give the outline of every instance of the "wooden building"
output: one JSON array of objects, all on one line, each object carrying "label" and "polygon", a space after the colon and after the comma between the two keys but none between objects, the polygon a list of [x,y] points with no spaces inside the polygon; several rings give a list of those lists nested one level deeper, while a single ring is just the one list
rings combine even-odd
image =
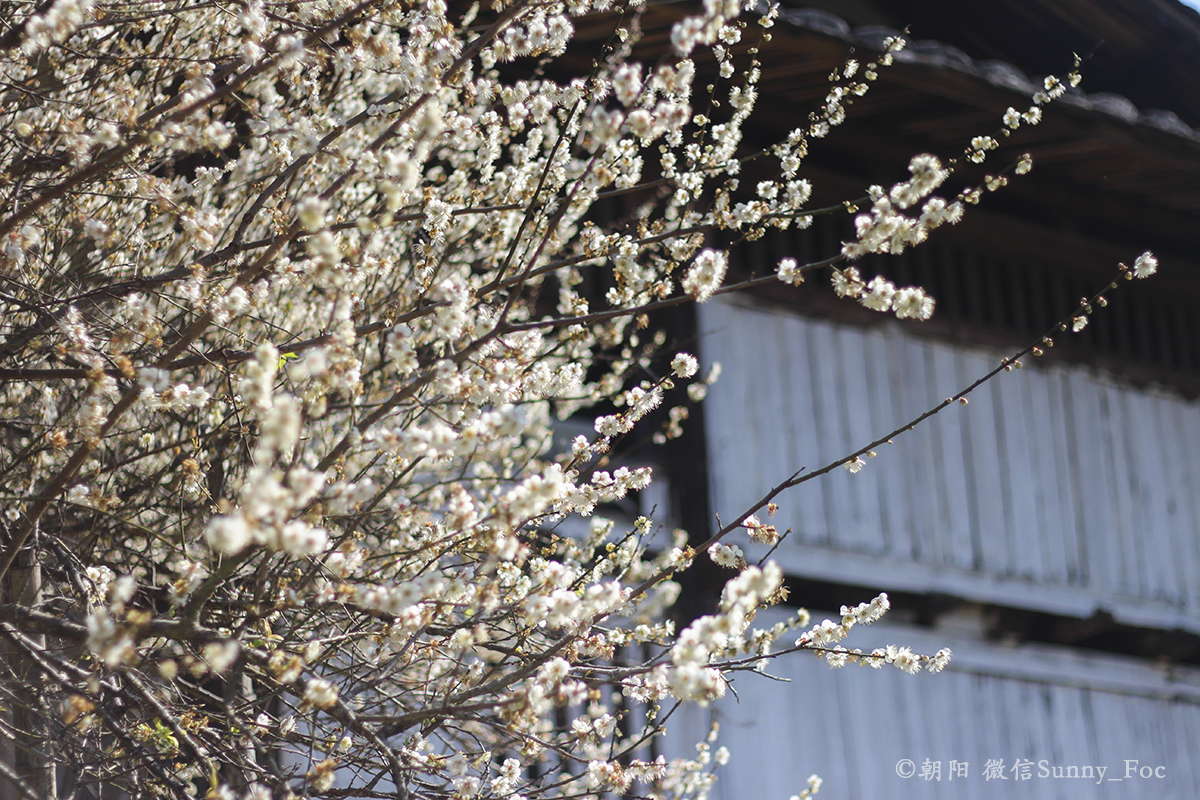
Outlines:
[{"label": "wooden building", "polygon": [[[692,441],[689,462],[670,473],[679,515],[690,530],[711,531],[714,513],[727,521],[796,469],[823,467],[953,395],[1045,332],[1146,248],[1159,254],[1160,275],[1119,287],[1079,334],[1056,333],[1053,346],[887,446],[856,475],[840,470],[783,495],[774,524],[792,531],[773,555],[787,571],[793,599],[820,614],[888,591],[894,603],[889,625],[854,632],[847,647],[907,644],[926,652],[951,646],[955,660],[941,676],[849,668],[832,673],[815,658],[778,660],[770,671],[791,684],[745,677],[720,704],[688,711],[666,749],[676,752],[717,720],[731,754],[714,798],[789,797],[812,771],[827,779],[821,796],[852,798],[1200,798],[1200,766],[1191,755],[1200,736],[1200,309],[1200,15],[1174,0],[1012,0],[969,6],[944,0],[847,1],[786,10],[764,59],[762,108],[785,109],[761,122],[763,140],[787,130],[822,101],[829,75],[851,52],[875,53],[884,37],[908,26],[910,45],[827,139],[815,143],[805,169],[824,203],[861,195],[866,185],[899,181],[909,156],[926,151],[953,158],[974,135],[994,133],[1007,106],[1024,109],[1046,73],[1069,71],[1072,51],[1088,56],[1081,85],[1003,143],[1006,153],[1031,152],[1034,170],[971,208],[963,222],[901,257],[864,259],[862,274],[925,287],[939,302],[931,322],[905,323],[837,299],[823,279],[715,299],[698,307],[693,329],[704,362],[724,367],[703,408],[703,435]],[[812,229],[764,239],[738,251],[735,264],[744,276],[768,274],[783,255],[806,261],[830,256],[851,233],[851,217],[821,217]],[[962,168],[951,181],[978,181],[984,172]],[[742,539],[748,558],[767,551]]]}]

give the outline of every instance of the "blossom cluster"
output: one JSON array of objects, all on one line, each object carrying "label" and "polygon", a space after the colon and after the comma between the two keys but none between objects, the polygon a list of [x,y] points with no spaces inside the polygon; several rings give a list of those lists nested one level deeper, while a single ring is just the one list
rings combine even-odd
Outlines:
[{"label": "blossom cluster", "polygon": [[891,645],[865,653],[860,649],[848,650],[837,643],[846,638],[855,625],[868,625],[880,619],[890,607],[890,601],[884,592],[868,603],[862,603],[854,607],[842,606],[840,623],[827,619],[814,626],[799,637],[795,644],[798,649],[818,649],[832,669],[854,664],[879,669],[887,663],[908,674],[916,674],[923,666],[931,673],[941,672],[950,662],[953,653],[948,649],[940,650],[932,656],[915,654],[910,648]]},{"label": "blossom cluster", "polygon": [[671,652],[672,666],[667,675],[672,695],[679,699],[706,702],[723,696],[725,692],[724,680],[719,669],[709,664],[728,651],[736,652],[742,644],[742,639],[755,611],[777,592],[783,580],[782,571],[773,561],[762,568],[747,566],[725,585],[719,607],[719,613],[700,617],[681,633]]},{"label": "blossom cluster", "polygon": [[880,186],[871,186],[868,193],[872,201],[871,211],[855,217],[857,240],[843,245],[843,255],[853,260],[869,253],[888,253],[897,254],[924,241],[932,230],[944,224],[955,224],[962,218],[963,208],[960,200],[948,204],[939,197],[931,197],[922,205],[920,215],[915,217],[908,216],[902,212],[928,197],[948,178],[950,173],[935,156],[926,154],[914,157],[909,164],[910,179],[896,183],[887,192]]},{"label": "blossom cluster", "polygon": [[[0,51],[0,75],[18,91],[0,111],[0,173],[0,269],[6,277],[2,449],[7,491],[0,576],[29,555],[45,566],[38,604],[10,620],[49,640],[22,686],[43,722],[22,747],[83,769],[79,781],[91,792],[246,798],[397,794],[546,797],[608,792],[704,798],[729,752],[705,740],[691,758],[664,760],[647,744],[660,729],[660,703],[717,701],[731,672],[776,657],[789,626],[753,629],[755,613],[786,598],[783,572],[771,561],[751,565],[740,547],[668,527],[669,512],[639,498],[656,475],[657,445],[676,439],[720,370],[680,348],[668,307],[712,300],[742,280],[730,248],[775,230],[810,226],[813,186],[803,174],[810,141],[832,134],[904,45],[899,37],[841,64],[806,123],[753,154],[742,140],[757,105],[777,7],[708,0],[661,23],[662,56],[635,62],[644,8],[611,0],[469,5],[332,0],[302,4],[61,1],[25,5],[7,28],[20,46]],[[841,262],[868,253],[899,253],[960,218],[970,199],[935,197],[950,171],[935,155],[918,155],[895,186],[872,188],[854,240],[818,264],[783,256],[773,277],[793,286],[832,264],[835,293],[900,318],[928,319],[933,298]],[[801,637],[829,661],[945,666],[905,650],[842,654],[835,642],[887,608],[879,599]],[[725,571],[719,603],[678,631],[666,612],[682,591],[677,579],[705,549]],[[581,72],[568,46],[600,19],[616,26],[591,69]],[[744,509],[735,522],[755,545],[776,546],[784,534]],[[1142,278],[1157,267],[1148,254],[1129,270]],[[630,200],[628,217],[612,219],[612,200]]]}]

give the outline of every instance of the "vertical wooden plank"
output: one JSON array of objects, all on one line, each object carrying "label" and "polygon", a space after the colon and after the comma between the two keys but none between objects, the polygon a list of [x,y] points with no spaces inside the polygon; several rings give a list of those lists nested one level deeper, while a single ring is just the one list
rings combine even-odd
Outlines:
[{"label": "vertical wooden plank", "polygon": [[[815,433],[817,467],[821,467],[833,460],[846,454],[845,443],[847,439],[840,407],[842,401],[838,394],[838,375],[841,369],[835,354],[831,327],[826,324],[811,323],[806,341],[810,368],[815,420],[818,424]],[[817,482],[824,497],[829,545],[840,548],[843,544],[844,528],[850,497],[845,479],[849,475],[835,473]]]},{"label": "vertical wooden plank", "polygon": [[[787,443],[795,433],[789,400],[790,388],[784,380],[783,365],[791,360],[790,343],[786,340],[789,319],[781,314],[758,309],[742,312],[746,321],[741,327],[753,336],[736,356],[747,385],[753,388],[747,399],[748,407],[753,410],[755,425],[753,432],[742,441],[743,456],[736,462],[740,465],[752,463],[757,481],[745,501],[736,508],[725,509],[722,519],[726,524],[793,471],[791,450]],[[746,357],[748,353],[755,353],[753,358]]]},{"label": "vertical wooden plank", "polygon": [[1027,764],[1028,773],[1018,770],[1017,775],[1028,774],[1029,778],[1016,780],[1013,786],[1015,794],[1042,798],[1048,797],[1047,786],[1037,778],[1037,762],[1041,759],[1046,742],[1041,739],[1040,719],[1044,711],[1041,695],[1046,686],[1040,682],[1007,680],[1006,684],[1014,703],[1010,707],[1017,722],[1014,740],[1014,756]]},{"label": "vertical wooden plank", "polygon": [[[979,800],[985,796],[982,772],[985,759],[982,732],[978,723],[979,716],[975,709],[978,699],[973,688],[975,676],[965,673],[949,671],[937,675],[935,679],[947,681],[951,694],[951,702],[948,708],[952,710],[948,715],[953,725],[954,744],[948,759],[966,763],[967,776],[958,778],[947,779],[947,787],[958,800]],[[948,778],[951,767],[948,761],[944,766]]]},{"label": "vertical wooden plank", "polygon": [[[1050,728],[1048,735],[1053,744],[1053,750],[1059,766],[1097,764],[1099,756],[1086,728],[1087,720],[1084,708],[1086,693],[1079,687],[1052,686],[1051,691],[1051,703],[1049,717]],[[1063,800],[1071,800],[1074,792],[1078,791],[1074,781],[1063,780],[1056,795]]]},{"label": "vertical wooden plank", "polygon": [[[731,761],[722,769],[716,785],[716,796],[733,800],[737,797],[736,786],[749,776],[757,774],[765,789],[778,790],[781,779],[779,771],[770,766],[778,756],[778,742],[792,732],[786,728],[786,720],[776,719],[762,693],[752,686],[739,681],[738,698],[734,703],[722,702],[710,712],[721,725],[716,745],[728,747]],[[690,738],[699,739],[707,733],[708,725],[701,729],[695,730]]]},{"label": "vertical wooden plank", "polygon": [[[967,472],[969,468],[964,459],[964,428],[978,421],[969,406],[956,406],[945,410],[929,423],[937,470],[936,481],[937,521],[945,547],[946,563],[967,571],[975,569],[977,562],[977,554],[972,535],[971,513],[967,502],[968,484]],[[941,346],[931,346],[931,369],[939,389],[945,388],[947,395],[968,384],[959,371],[960,362],[952,348]]]},{"label": "vertical wooden plank", "polygon": [[996,424],[1001,470],[1001,494],[1007,513],[1007,529],[1010,540],[1013,568],[1016,575],[1040,581],[1044,579],[1046,566],[1041,551],[1041,532],[1036,513],[1036,469],[1023,398],[1030,380],[1036,380],[1037,370],[1024,370],[1002,375],[993,382],[996,401]]},{"label": "vertical wooden plank", "polygon": [[[799,761],[794,751],[790,759],[801,767],[795,770],[787,770],[790,780],[785,797],[791,797],[806,788],[806,777],[815,773],[839,787],[839,792],[851,792],[856,784],[855,775],[864,768],[859,755],[852,750],[850,728],[856,718],[863,713],[858,693],[853,690],[854,676],[849,668],[831,671],[825,663],[805,654],[797,654],[798,658],[789,659],[794,666],[788,674],[793,677],[793,697],[796,705],[779,708],[776,713],[792,717],[796,741],[803,737],[823,739],[810,753],[804,753]],[[827,737],[818,733],[815,737],[811,718],[793,713],[794,708],[810,706],[821,721],[817,728],[826,728]],[[764,691],[773,692],[775,686],[765,686]],[[813,691],[816,686],[823,686],[825,691]]]},{"label": "vertical wooden plank", "polygon": [[1195,454],[1200,451],[1200,402],[1193,401],[1187,404],[1180,403],[1175,406],[1179,422],[1176,430],[1184,451],[1178,460],[1172,462],[1173,469],[1181,469],[1181,464],[1186,463],[1187,487],[1191,487],[1191,491],[1185,491],[1185,496],[1190,499],[1192,526],[1185,531],[1184,541],[1189,544],[1194,555],[1188,562],[1197,568],[1189,585],[1197,598],[1191,606],[1194,613],[1200,610],[1200,537],[1194,532],[1200,529],[1200,492],[1195,491],[1195,487],[1200,486],[1200,463],[1196,459]]},{"label": "vertical wooden plank", "polygon": [[[788,390],[777,366],[790,360],[784,354],[789,317],[738,306],[729,301],[718,300],[701,307],[701,350],[708,369],[714,361],[722,362],[722,378],[710,389],[706,403],[706,428],[708,432],[711,494],[714,511],[728,522],[778,481],[792,453],[791,442],[796,436],[797,415],[789,413]],[[758,352],[762,358],[747,359],[746,352]]]},{"label": "vertical wooden plank", "polygon": [[[787,337],[792,350],[789,368],[790,412],[796,420],[797,437],[789,444],[796,469],[804,467],[810,470],[820,467],[819,436],[822,423],[817,411],[812,369],[808,356],[810,339],[815,322],[800,318],[789,321]],[[793,527],[794,542],[826,542],[829,538],[829,518],[825,498],[818,481],[813,481],[790,491],[779,500],[785,512],[780,520]]]},{"label": "vertical wooden plank", "polygon": [[1005,762],[1005,774],[1008,779],[1006,784],[1010,791],[1017,796],[1024,796],[1030,793],[1032,781],[1022,781],[1016,778],[1018,762],[1029,758],[1028,743],[1026,736],[1026,718],[1027,710],[1023,707],[1020,682],[999,678],[992,680],[994,706],[991,713],[1004,720],[1006,734],[1003,747]]},{"label": "vertical wooden plank", "polygon": [[1163,725],[1165,733],[1161,761],[1171,778],[1170,784],[1180,789],[1177,795],[1178,800],[1184,800],[1190,796],[1184,793],[1188,787],[1193,787],[1190,797],[1200,794],[1200,767],[1195,758],[1195,742],[1200,741],[1200,706],[1186,703],[1172,703]]},{"label": "vertical wooden plank", "polygon": [[[968,675],[954,672],[944,672],[937,675],[923,674],[921,685],[914,685],[914,691],[927,698],[924,724],[934,732],[936,759],[941,761],[942,778],[939,796],[959,800],[974,800],[978,797],[977,786],[979,779],[970,775],[970,768],[976,760],[975,721],[969,712]],[[965,778],[953,777],[951,761],[968,762],[968,774]],[[932,694],[931,689],[936,689],[936,695]]]},{"label": "vertical wooden plank", "polygon": [[1050,390],[1058,377],[1047,370],[1035,370],[1025,376],[1021,383],[1022,415],[1026,423],[1031,465],[1033,519],[1038,531],[1037,539],[1040,556],[1043,562],[1042,580],[1048,584],[1067,585],[1070,581],[1071,566],[1068,561],[1068,544],[1064,527],[1062,503],[1065,487],[1061,485],[1060,469],[1055,449],[1055,438],[1062,434],[1052,428],[1051,417],[1054,402]]},{"label": "vertical wooden plank", "polygon": [[[892,709],[892,719],[910,721],[897,730],[898,742],[911,759],[915,761],[918,771],[926,758],[936,760],[937,756],[931,749],[927,727],[919,722],[924,719],[925,705],[922,698],[913,693],[913,680],[916,676],[907,675],[885,665],[883,677],[889,685],[891,699],[881,708]],[[925,784],[919,777],[909,778],[908,782]],[[926,786],[915,787],[904,787],[918,792]]]},{"label": "vertical wooden plank", "polygon": [[1134,510],[1140,502],[1136,476],[1130,468],[1130,456],[1126,448],[1123,427],[1128,423],[1122,408],[1121,390],[1112,384],[1098,384],[1102,420],[1100,440],[1103,456],[1109,464],[1108,496],[1113,508],[1113,527],[1120,578],[1118,590],[1128,596],[1143,597],[1145,586],[1142,552],[1142,539],[1138,534]]},{"label": "vertical wooden plank", "polygon": [[[845,433],[844,452],[853,452],[885,432],[874,430],[870,401],[871,385],[868,380],[868,349],[863,330],[841,326],[833,328],[835,353],[842,364],[859,366],[840,370],[840,379],[837,384],[842,400],[838,407],[843,417],[842,426]],[[845,529],[843,535],[848,547],[860,552],[879,553],[884,548],[881,531],[879,465],[872,458],[864,470],[846,481],[848,492],[849,506],[842,518]]]},{"label": "vertical wooden plank", "polygon": [[1081,521],[1089,587],[1103,593],[1120,592],[1119,552],[1112,520],[1112,506],[1109,494],[1111,468],[1100,440],[1105,434],[1097,388],[1078,370],[1067,372],[1064,384],[1064,413],[1071,444],[1070,468],[1079,480],[1076,513]]},{"label": "vertical wooden plank", "polygon": [[[781,390],[781,404],[778,408],[780,423],[777,435],[766,444],[779,450],[780,458],[780,474],[774,477],[771,487],[803,465],[803,452],[811,435],[812,416],[804,414],[803,398],[797,397],[796,374],[806,372],[804,363],[796,355],[804,333],[802,321],[792,315],[777,315],[779,352],[775,361],[766,367],[778,373]],[[778,520],[783,529],[792,528],[790,536],[800,538],[815,525],[819,524],[805,504],[787,502],[792,498],[790,494],[781,499],[786,510]],[[755,442],[753,446],[760,448],[765,445]]]},{"label": "vertical wooden plank", "polygon": [[[898,455],[905,465],[907,491],[911,500],[910,507],[911,515],[909,532],[913,557],[926,563],[942,564],[942,553],[938,537],[936,512],[938,487],[934,478],[934,458],[927,426],[919,426],[913,430],[901,433],[893,445],[886,446],[883,458],[893,458]],[[894,397],[899,398],[905,412],[902,422],[912,418],[930,406],[929,398],[932,392],[927,347],[893,330],[890,342],[893,353],[893,367],[889,377]]]},{"label": "vertical wooden plank", "polygon": [[1173,553],[1173,539],[1178,535],[1168,510],[1167,489],[1163,479],[1170,466],[1163,460],[1166,445],[1160,438],[1158,418],[1168,410],[1164,398],[1152,396],[1146,392],[1127,388],[1122,390],[1123,410],[1126,420],[1123,428],[1132,477],[1136,484],[1136,504],[1133,510],[1134,528],[1141,544],[1145,582],[1144,596],[1148,599],[1181,605],[1183,588],[1177,579]]},{"label": "vertical wooden plank", "polygon": [[1036,750],[1034,771],[1035,779],[1041,786],[1041,795],[1047,798],[1059,798],[1063,796],[1063,787],[1055,786],[1053,781],[1042,777],[1042,770],[1056,764],[1060,765],[1064,763],[1064,743],[1059,737],[1056,724],[1056,708],[1061,702],[1061,687],[1042,683],[1031,683],[1031,689],[1034,695],[1031,712],[1028,716],[1035,731]]},{"label": "vertical wooden plank", "polygon": [[[927,563],[938,566],[949,566],[954,562],[952,533],[942,521],[941,508],[960,500],[948,495],[951,491],[946,479],[946,466],[941,458],[935,431],[946,420],[940,415],[924,422],[913,430],[903,435],[897,446],[912,449],[920,467],[920,472],[913,475],[921,481],[919,497],[921,498],[922,542],[927,554],[924,559]],[[916,349],[914,361],[918,359],[923,369],[923,385],[914,388],[913,413],[906,416],[906,421],[941,403],[958,388],[959,381],[938,372],[935,361],[936,346],[924,341],[914,339],[912,343]]]},{"label": "vertical wooden plank", "polygon": [[1175,398],[1164,398],[1161,414],[1157,416],[1163,443],[1161,480],[1165,482],[1168,491],[1167,508],[1172,534],[1171,555],[1178,573],[1185,607],[1194,615],[1200,608],[1200,536],[1195,535],[1200,528],[1200,493],[1196,488],[1200,483],[1200,469],[1195,460],[1196,448],[1200,447],[1200,404]]},{"label": "vertical wooden plank", "polygon": [[728,467],[726,471],[728,490],[720,495],[712,510],[723,517],[733,515],[750,500],[753,489],[761,480],[758,460],[744,450],[746,441],[756,441],[759,434],[757,422],[757,406],[752,395],[746,360],[738,356],[754,337],[755,332],[746,311],[731,304],[722,304],[723,316],[720,334],[721,349],[719,361],[722,367],[721,378],[713,389],[725,400],[718,414],[705,416],[724,436],[721,458]]},{"label": "vertical wooden plank", "polygon": [[980,689],[982,700],[979,724],[988,728],[990,733],[987,750],[983,754],[985,763],[990,760],[1002,761],[1005,780],[1001,783],[991,782],[993,791],[997,791],[998,786],[1013,787],[1011,768],[1017,755],[1014,744],[1016,716],[1005,711],[1013,706],[1006,690],[1006,683],[1003,679],[991,676],[980,676]]},{"label": "vertical wooden plank", "polygon": [[[1124,758],[1138,759],[1139,767],[1164,765],[1164,756],[1169,748],[1168,739],[1175,739],[1174,732],[1168,733],[1163,723],[1170,719],[1171,700],[1135,697],[1123,697],[1122,709],[1128,743],[1122,743],[1128,755],[1117,755],[1114,759],[1114,768],[1122,769],[1123,776]],[[1124,787],[1128,796],[1129,789],[1136,789],[1143,795],[1163,796],[1161,791],[1168,783],[1162,779],[1142,779],[1139,773],[1139,779]]]},{"label": "vertical wooden plank", "polygon": [[[1037,765],[1040,759],[1049,759],[1054,744],[1048,739],[1048,719],[1050,712],[1049,704],[1052,687],[1046,683],[1034,681],[1013,681],[1019,685],[1020,702],[1019,711],[1022,722],[1024,747],[1025,751],[1023,757],[1034,763],[1032,783],[1044,783],[1038,777]],[[1044,787],[1040,787],[1039,795],[1049,797],[1051,793],[1046,792]]]},{"label": "vertical wooden plank", "polygon": [[[1099,726],[1104,718],[1102,713],[1098,715],[1096,707],[1098,703],[1094,692],[1084,687],[1081,691],[1081,707],[1083,724],[1079,731],[1084,734],[1088,742],[1088,748],[1091,755],[1090,760],[1086,763],[1094,765],[1107,764],[1105,760],[1108,747],[1107,737],[1104,732],[1099,730]],[[1097,795],[1105,798],[1107,794],[1102,792],[1103,787],[1096,787]]]},{"label": "vertical wooden plank", "polygon": [[[898,464],[900,468],[894,490],[903,495],[904,501],[895,508],[901,525],[893,541],[893,552],[906,559],[920,559],[922,555],[922,531],[926,523],[927,488],[922,476],[926,468],[925,462],[910,433],[902,433],[899,439],[904,444],[884,444],[879,457]],[[919,408],[923,399],[917,384],[924,381],[923,364],[914,358],[915,347],[894,328],[885,331],[884,357],[887,368],[888,396],[897,412],[897,426],[913,416],[912,409]]]},{"label": "vertical wooden plank", "polygon": [[1104,783],[1099,785],[1101,797],[1114,798],[1128,797],[1131,789],[1136,791],[1136,784],[1130,785],[1126,782],[1108,781],[1108,777],[1114,777],[1112,770],[1119,768],[1124,758],[1135,757],[1127,755],[1141,749],[1130,731],[1130,716],[1133,711],[1128,697],[1113,693],[1090,690],[1089,697],[1097,730],[1096,735],[1099,746],[1099,764],[1109,765],[1110,771],[1106,774]]},{"label": "vertical wooden plank", "polygon": [[864,676],[849,674],[846,682],[848,686],[843,698],[844,708],[843,712],[844,729],[848,742],[846,750],[847,761],[844,768],[849,780],[845,790],[837,792],[840,796],[851,797],[887,796],[889,788],[894,789],[894,783],[889,787],[875,762],[885,758],[886,748],[878,747],[877,725],[869,718],[863,718],[860,713],[862,704],[873,704],[882,701],[881,683],[862,680]]},{"label": "vertical wooden plank", "polygon": [[1049,439],[1052,444],[1054,478],[1051,485],[1057,489],[1055,497],[1057,509],[1048,505],[1048,512],[1058,511],[1058,529],[1062,537],[1068,583],[1081,587],[1089,584],[1089,569],[1083,525],[1082,504],[1080,499],[1082,478],[1078,470],[1078,452],[1075,446],[1075,435],[1070,422],[1074,414],[1069,405],[1069,380],[1064,372],[1055,372],[1048,375],[1047,398],[1049,409],[1047,423],[1052,432]]},{"label": "vertical wooden plank", "polygon": [[[984,385],[972,395],[971,406],[980,423],[966,427],[964,438],[966,452],[968,495],[973,504],[973,525],[981,556],[981,570],[990,575],[1004,576],[1011,573],[1009,525],[1003,497],[1003,474],[1001,468],[995,420],[997,416],[996,397],[991,386]],[[987,370],[982,358],[965,355],[960,356],[963,374],[982,374]]]},{"label": "vertical wooden plank", "polygon": [[[886,445],[879,450],[879,457],[870,466],[877,472],[878,500],[880,506],[881,554],[896,555],[899,551],[907,554],[908,522],[910,517],[909,498],[905,486],[904,465],[895,449]],[[887,335],[882,329],[865,332],[866,373],[869,377],[868,397],[872,430],[879,435],[892,431],[902,420],[903,409],[893,394],[890,378],[890,360],[888,352]]]},{"label": "vertical wooden plank", "polygon": [[722,364],[723,379],[710,389],[705,400],[705,428],[709,462],[712,467],[709,472],[710,499],[714,509],[727,507],[742,492],[740,472],[727,466],[736,456],[734,446],[740,436],[747,436],[746,427],[736,413],[737,406],[748,398],[743,395],[747,387],[737,380],[738,363],[728,355],[738,346],[739,331],[735,321],[736,315],[731,303],[722,297],[712,302],[697,307],[699,353],[705,373],[716,363]]}]

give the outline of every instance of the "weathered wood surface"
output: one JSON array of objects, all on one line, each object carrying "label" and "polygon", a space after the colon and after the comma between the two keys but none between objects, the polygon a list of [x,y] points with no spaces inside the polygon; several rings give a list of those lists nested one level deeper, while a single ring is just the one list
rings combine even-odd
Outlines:
[{"label": "weathered wood surface", "polygon": [[[804,788],[807,775],[816,772],[826,781],[818,798],[919,798],[961,800],[1020,797],[1026,800],[1124,800],[1153,797],[1157,800],[1193,800],[1200,795],[1200,767],[1194,756],[1194,743],[1200,732],[1200,670],[1164,670],[1130,658],[1089,655],[1046,646],[1004,647],[927,631],[882,625],[855,631],[847,645],[869,649],[891,642],[928,653],[949,645],[956,655],[944,673],[908,675],[890,667],[877,671],[853,666],[832,672],[813,656],[795,654],[773,661],[767,672],[790,681],[785,684],[747,673],[736,678],[731,694],[709,708],[683,707],[674,716],[663,749],[668,756],[691,754],[713,720],[720,722],[718,745],[730,748],[731,761],[717,770],[718,782],[712,800],[791,797]],[[1161,777],[1126,777],[1127,760],[1137,762],[1135,769],[1162,767]],[[926,759],[941,763],[941,780],[922,780],[919,770]],[[989,759],[1003,760],[1005,779],[985,780],[984,767]],[[1033,762],[1030,780],[1019,780],[1012,769],[1018,759]],[[1065,778],[1069,767],[1093,766],[1093,778]],[[917,774],[903,779],[895,771],[900,760],[911,759]],[[967,762],[967,776],[949,779],[949,761]],[[768,625],[776,620],[768,611],[757,624]],[[1065,777],[1054,778],[1056,766]]]},{"label": "weathered wood surface", "polygon": [[[956,405],[882,449],[857,476],[841,470],[785,494],[775,525],[793,530],[775,555],[790,573],[866,585],[954,593],[978,600],[1084,616],[1103,608],[1126,622],[1200,630],[1200,419],[1200,405],[1169,394],[1120,386],[1084,369],[1028,366],[980,387],[965,408]],[[701,354],[707,365],[719,360],[724,370],[705,401],[712,508],[727,521],[796,469],[819,467],[889,431],[957,391],[994,366],[1001,354],[981,353],[912,337],[897,326],[859,329],[752,306],[750,299],[718,299],[700,306]]]}]

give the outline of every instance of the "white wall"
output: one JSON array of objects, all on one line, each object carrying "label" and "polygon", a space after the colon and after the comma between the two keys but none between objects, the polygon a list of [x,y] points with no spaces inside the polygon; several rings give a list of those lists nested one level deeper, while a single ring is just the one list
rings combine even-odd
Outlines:
[{"label": "white wall", "polygon": [[[1200,796],[1200,764],[1195,757],[1195,743],[1200,740],[1200,670],[1166,670],[1129,658],[1089,655],[1043,646],[1003,647],[944,634],[882,624],[856,629],[845,645],[867,650],[893,642],[928,654],[948,645],[956,654],[945,673],[909,675],[890,667],[878,671],[854,666],[833,671],[809,654],[793,654],[774,661],[768,671],[791,682],[781,683],[757,675],[743,674],[733,683],[740,700],[731,693],[708,709],[689,705],[676,713],[663,746],[669,757],[693,752],[690,744],[704,737],[713,718],[721,722],[719,744],[731,749],[730,763],[717,769],[718,781],[712,800],[785,800],[805,788],[805,778],[815,772],[825,780],[818,798],[963,800],[1018,797],[1024,800],[1194,800]],[[1103,778],[1054,778],[1053,767],[1106,767]],[[984,766],[989,759],[1003,760],[1007,780],[984,780]],[[918,773],[925,759],[941,762],[941,781],[922,780]],[[1018,759],[1033,762],[1029,780],[1018,781],[1011,769]],[[1127,760],[1152,769],[1148,778],[1126,778]],[[950,759],[968,763],[966,778],[949,779]],[[897,763],[908,758],[918,774],[904,779],[897,774]],[[755,623],[763,627],[777,621],[769,611]]]},{"label": "white wall", "polygon": [[[884,447],[857,476],[840,470],[784,494],[775,524],[794,531],[775,556],[791,574],[886,588],[946,592],[976,600],[1085,617],[1102,608],[1126,623],[1200,630],[1200,407],[1166,393],[1125,388],[1081,368],[1036,368],[1028,358],[1026,368],[999,377],[975,392],[966,408],[957,405]],[[699,307],[700,347],[705,366],[719,360],[724,372],[710,391],[705,409],[713,509],[728,521],[799,467],[816,468],[863,445],[960,390],[997,364],[1002,354],[966,350],[913,337],[896,325],[863,330],[753,306],[751,300],[719,298]]]}]

